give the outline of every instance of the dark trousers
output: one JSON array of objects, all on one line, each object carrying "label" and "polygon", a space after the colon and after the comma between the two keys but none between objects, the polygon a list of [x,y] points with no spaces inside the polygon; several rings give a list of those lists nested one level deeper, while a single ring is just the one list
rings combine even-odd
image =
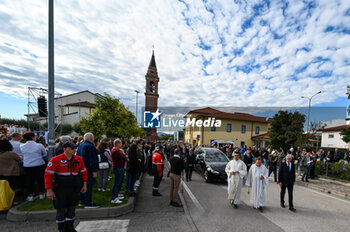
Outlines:
[{"label": "dark trousers", "polygon": [[68,207],[70,208],[65,208],[57,209],[56,222],[58,226],[58,230],[65,230],[66,228],[70,228],[74,227],[75,209],[75,207]]},{"label": "dark trousers", "polygon": [[96,181],[94,177],[93,179],[93,174],[90,172],[88,172],[87,188],[87,192],[86,190],[85,194],[81,194],[81,203],[85,205],[91,205],[93,203],[92,200],[92,193],[94,185]]},{"label": "dark trousers", "polygon": [[161,182],[163,176],[160,175],[157,170],[156,166],[154,167],[153,168],[154,179],[153,184],[153,193],[157,193],[159,190],[159,186]]},{"label": "dark trousers", "polygon": [[186,171],[186,180],[187,180],[191,179],[193,170],[193,166],[186,166],[185,173]]},{"label": "dark trousers", "polygon": [[274,173],[274,181],[277,182],[277,166],[270,166],[269,171],[269,175],[268,175],[269,177],[272,172]]},{"label": "dark trousers", "polygon": [[294,207],[293,204],[293,188],[294,184],[292,183],[288,183],[290,184],[282,184],[280,196],[281,203],[284,204],[284,200],[286,187],[288,190],[289,206],[289,208],[293,208]]},{"label": "dark trousers", "polygon": [[79,192],[74,190],[72,191],[66,188],[63,188],[63,189],[55,191],[55,197],[53,203],[56,210],[56,221],[59,230],[63,230],[70,231],[71,228],[74,228],[75,212],[75,206],[77,205],[79,197]]},{"label": "dark trousers", "polygon": [[304,178],[307,182],[309,177],[310,171],[310,166],[306,165],[308,166],[304,166],[304,174],[303,172],[302,180],[304,180]]},{"label": "dark trousers", "polygon": [[46,165],[40,165],[42,166],[28,167],[24,167],[26,178],[26,182],[29,195],[34,193],[35,180],[38,184],[40,194],[41,192],[42,194],[45,190],[45,187],[44,176]]},{"label": "dark trousers", "polygon": [[129,193],[134,193],[135,191],[134,192],[134,187],[137,177],[138,173],[133,173],[128,170],[127,173],[125,187],[126,191],[131,192]]},{"label": "dark trousers", "polygon": [[113,200],[118,197],[119,193],[119,189],[121,188],[123,182],[124,172],[124,168],[113,168],[113,172],[115,176],[114,179],[114,183],[112,189],[112,200]]},{"label": "dark trousers", "polygon": [[311,165],[310,168],[310,177],[311,179],[315,179],[315,165]]},{"label": "dark trousers", "polygon": [[120,193],[122,189],[123,184],[122,183],[124,179],[126,171],[125,168],[122,176],[122,181],[120,185],[119,184],[119,188],[118,192]]}]

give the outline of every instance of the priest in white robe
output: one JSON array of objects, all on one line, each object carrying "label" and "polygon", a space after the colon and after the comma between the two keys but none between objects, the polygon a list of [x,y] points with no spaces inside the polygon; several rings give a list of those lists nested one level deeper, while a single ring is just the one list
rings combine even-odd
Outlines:
[{"label": "priest in white robe", "polygon": [[233,206],[237,209],[240,202],[240,197],[243,184],[243,179],[246,177],[247,173],[247,168],[245,164],[241,159],[240,161],[240,154],[238,151],[234,151],[234,159],[229,162],[226,167],[225,170],[227,174],[228,178],[228,199]]},{"label": "priest in white robe", "polygon": [[250,191],[250,201],[252,204],[254,208],[258,209],[262,212],[263,212],[263,208],[265,205],[267,194],[267,186],[269,182],[268,175],[268,169],[263,165],[261,161],[261,157],[257,157],[256,159],[256,163],[252,165],[249,171],[247,178],[246,185],[251,188]]}]

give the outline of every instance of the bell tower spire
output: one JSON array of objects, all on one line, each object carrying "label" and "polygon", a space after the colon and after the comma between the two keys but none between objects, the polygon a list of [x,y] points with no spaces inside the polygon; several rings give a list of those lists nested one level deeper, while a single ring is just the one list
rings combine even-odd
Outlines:
[{"label": "bell tower spire", "polygon": [[[145,77],[146,81],[145,98],[145,110],[148,111],[156,111],[158,107],[158,100],[159,96],[158,91],[158,87],[159,79],[156,64],[154,52],[154,45],[153,47],[152,54],[148,69]],[[149,141],[156,141],[157,139],[157,129],[155,128],[151,128],[147,129],[147,137]]]}]

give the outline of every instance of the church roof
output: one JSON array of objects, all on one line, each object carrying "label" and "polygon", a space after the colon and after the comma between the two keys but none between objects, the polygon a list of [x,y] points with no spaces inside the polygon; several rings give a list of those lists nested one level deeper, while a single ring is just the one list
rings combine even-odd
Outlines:
[{"label": "church roof", "polygon": [[156,64],[154,55],[154,51],[152,51],[152,55],[150,63],[149,62],[149,67],[155,67],[156,69]]}]

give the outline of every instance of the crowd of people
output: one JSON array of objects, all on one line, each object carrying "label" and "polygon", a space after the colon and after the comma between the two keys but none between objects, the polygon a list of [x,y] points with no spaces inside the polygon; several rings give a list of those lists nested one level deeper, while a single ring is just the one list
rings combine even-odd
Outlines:
[{"label": "crowd of people", "polygon": [[[54,205],[57,210],[57,222],[61,231],[74,231],[73,225],[75,213],[75,207],[78,203],[86,208],[99,208],[93,201],[93,189],[97,181],[98,191],[111,193],[111,204],[120,204],[126,195],[132,197],[136,195],[135,188],[140,185],[139,179],[142,172],[146,172],[154,178],[152,189],[152,196],[158,197],[163,195],[159,192],[159,187],[163,178],[165,161],[169,161],[170,167],[167,175],[170,181],[170,205],[177,207],[182,206],[178,199],[178,192],[182,179],[182,171],[185,170],[185,181],[191,181],[196,159],[194,152],[196,147],[182,142],[149,142],[140,139],[130,140],[104,138],[98,141],[92,133],[87,133],[82,137],[60,136],[56,141],[55,155],[49,159],[47,145],[43,137],[37,138],[34,133],[28,132],[22,135],[16,132],[11,134],[10,138],[0,138],[0,179],[7,179],[12,189],[22,189],[28,201],[32,201],[37,193],[39,199],[44,199],[46,194],[48,198],[53,199]],[[301,176],[301,166],[304,170],[301,181],[308,181],[315,177],[315,164],[317,160],[324,162],[326,168],[329,162],[350,161],[350,149],[343,156],[338,150],[325,152],[321,149],[315,151],[298,147],[289,150],[252,147],[217,147],[232,159],[226,167],[226,171],[228,178],[228,198],[236,209],[240,201],[240,192],[244,184],[251,190],[250,196],[253,207],[262,211],[265,201],[269,176],[273,173],[275,182],[281,186],[281,205],[284,209],[284,197],[286,189],[288,189],[289,199],[289,209],[295,211],[293,204],[293,188],[296,173]],[[114,175],[113,189],[108,189],[108,182],[112,179]]]}]

